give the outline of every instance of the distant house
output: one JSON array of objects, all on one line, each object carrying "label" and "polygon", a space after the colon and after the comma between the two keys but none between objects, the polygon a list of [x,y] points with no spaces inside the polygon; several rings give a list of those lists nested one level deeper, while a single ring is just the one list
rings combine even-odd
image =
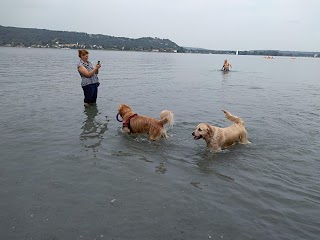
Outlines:
[{"label": "distant house", "polygon": [[73,47],[77,47],[78,45],[79,44],[75,44],[71,43],[72,44],[61,44],[65,47],[71,47],[69,48]]}]

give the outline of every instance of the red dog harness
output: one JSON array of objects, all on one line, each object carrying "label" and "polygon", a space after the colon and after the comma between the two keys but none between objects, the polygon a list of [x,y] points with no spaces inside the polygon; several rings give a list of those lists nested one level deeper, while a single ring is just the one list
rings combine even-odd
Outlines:
[{"label": "red dog harness", "polygon": [[127,127],[130,131],[131,133],[130,122],[131,118],[135,117],[136,116],[138,115],[136,114],[134,114],[128,118],[124,123],[123,121],[123,128]]}]

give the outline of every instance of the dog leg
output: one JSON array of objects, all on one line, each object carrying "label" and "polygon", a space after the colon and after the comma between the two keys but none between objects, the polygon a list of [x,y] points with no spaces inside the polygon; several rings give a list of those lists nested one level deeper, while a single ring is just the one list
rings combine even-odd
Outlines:
[{"label": "dog leg", "polygon": [[241,135],[240,139],[240,143],[242,144],[246,144],[250,143],[248,140],[247,136],[247,132],[245,130]]},{"label": "dog leg", "polygon": [[214,153],[221,152],[222,150],[220,147],[216,146],[214,147],[210,150]]},{"label": "dog leg", "polygon": [[158,129],[155,127],[151,127],[153,128],[149,129],[149,139],[153,141],[159,140],[161,138],[163,131],[162,129]]},{"label": "dog leg", "polygon": [[165,130],[163,132],[162,130],[161,137],[165,138],[168,138],[168,136]]},{"label": "dog leg", "polygon": [[127,127],[123,127],[123,132],[130,134],[129,133],[131,132],[129,128]]},{"label": "dog leg", "polygon": [[156,141],[161,137],[153,135],[149,135],[149,139],[152,141]]}]

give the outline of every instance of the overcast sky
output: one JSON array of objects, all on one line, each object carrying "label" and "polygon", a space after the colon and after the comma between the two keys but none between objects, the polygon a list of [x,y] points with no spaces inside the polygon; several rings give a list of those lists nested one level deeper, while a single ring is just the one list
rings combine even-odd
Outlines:
[{"label": "overcast sky", "polygon": [[226,50],[276,49],[281,50],[291,50],[320,51],[320,0],[96,0],[92,1],[86,0],[5,0],[1,2],[0,15],[0,25],[9,26],[83,32],[133,38],[150,37],[168,38],[181,46]]}]

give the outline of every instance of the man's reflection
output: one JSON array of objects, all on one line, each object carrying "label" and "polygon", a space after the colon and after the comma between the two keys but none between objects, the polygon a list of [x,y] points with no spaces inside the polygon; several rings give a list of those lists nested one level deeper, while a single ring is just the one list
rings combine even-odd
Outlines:
[{"label": "man's reflection", "polygon": [[222,75],[222,79],[224,80],[228,80],[230,78],[231,74],[229,71],[224,72],[226,71],[221,71]]},{"label": "man's reflection", "polygon": [[85,109],[84,113],[85,113],[87,117],[85,121],[84,120],[83,125],[81,129],[83,130],[81,134],[80,135],[80,139],[83,143],[84,147],[93,149],[93,152],[98,152],[97,148],[100,146],[103,139],[103,135],[107,129],[107,125],[109,120],[106,119],[102,120],[102,121],[95,117],[97,116],[99,112],[97,108],[97,106],[89,106],[91,107]]}]

